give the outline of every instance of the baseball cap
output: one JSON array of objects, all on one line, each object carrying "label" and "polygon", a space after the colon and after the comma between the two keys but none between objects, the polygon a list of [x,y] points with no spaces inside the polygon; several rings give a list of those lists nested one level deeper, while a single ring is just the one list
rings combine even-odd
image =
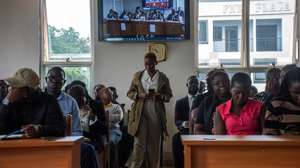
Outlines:
[{"label": "baseball cap", "polygon": [[6,79],[4,79],[11,87],[16,88],[28,87],[33,89],[37,89],[40,83],[40,79],[38,76],[32,69],[28,68],[22,68],[18,70],[17,71],[14,75],[15,76],[10,77]]}]

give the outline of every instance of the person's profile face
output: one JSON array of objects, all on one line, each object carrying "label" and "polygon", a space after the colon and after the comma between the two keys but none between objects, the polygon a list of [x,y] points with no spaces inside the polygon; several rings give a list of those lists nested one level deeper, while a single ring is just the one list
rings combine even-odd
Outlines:
[{"label": "person's profile face", "polygon": [[146,70],[149,74],[153,74],[155,71],[155,69],[156,63],[154,59],[146,58],[144,60],[144,65]]},{"label": "person's profile face", "polygon": [[300,82],[298,81],[299,82],[294,82],[290,84],[289,88],[289,92],[294,103],[296,103],[299,107],[300,105]]},{"label": "person's profile face", "polygon": [[244,105],[247,101],[249,97],[250,93],[250,88],[248,88],[245,86],[239,83],[235,83],[237,82],[233,83],[233,85],[231,89],[232,101],[237,105]]},{"label": "person's profile face", "polygon": [[223,75],[217,75],[212,79],[212,83],[211,81],[213,91],[217,96],[222,97],[226,95],[228,95],[229,91],[229,82],[227,78]]}]

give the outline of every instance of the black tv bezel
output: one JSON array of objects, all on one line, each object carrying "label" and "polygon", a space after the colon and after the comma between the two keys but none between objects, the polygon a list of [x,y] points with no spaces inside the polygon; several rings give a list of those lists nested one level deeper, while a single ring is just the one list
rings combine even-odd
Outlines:
[{"label": "black tv bezel", "polygon": [[190,0],[184,0],[185,8],[185,30],[184,39],[175,39],[169,40],[171,39],[158,40],[154,39],[148,40],[120,40],[116,41],[110,40],[105,40],[104,36],[103,27],[104,20],[103,15],[103,0],[98,0],[98,6],[97,10],[98,16],[98,25],[97,29],[98,35],[98,41],[104,42],[115,43],[121,42],[119,43],[126,42],[126,43],[130,42],[134,43],[135,42],[146,42],[144,43],[153,42],[177,42],[186,41],[190,40],[190,19]]}]

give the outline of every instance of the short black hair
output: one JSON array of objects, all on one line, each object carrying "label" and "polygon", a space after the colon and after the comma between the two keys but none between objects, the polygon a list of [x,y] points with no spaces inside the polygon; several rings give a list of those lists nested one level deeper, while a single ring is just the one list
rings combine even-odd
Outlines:
[{"label": "short black hair", "polygon": [[157,63],[157,61],[156,54],[152,52],[149,52],[145,54],[144,59],[150,59]]},{"label": "short black hair", "polygon": [[65,78],[65,72],[61,67],[57,66],[54,66],[56,67],[52,67],[49,71],[48,69],[47,77],[48,76],[50,72],[54,71],[58,71],[63,73],[63,77]]},{"label": "short black hair", "polygon": [[235,83],[236,83],[240,84],[244,86],[250,90],[251,88],[252,82],[250,76],[247,74],[242,72],[238,72],[234,74],[231,80],[231,87],[233,87]]},{"label": "short black hair", "polygon": [[283,81],[282,81],[280,90],[279,97],[284,96],[282,97],[287,96],[289,96],[290,95],[289,90],[290,85],[295,82],[300,82],[300,68],[296,67],[296,68],[289,71],[287,73],[284,77]]},{"label": "short black hair", "polygon": [[224,76],[227,81],[228,79],[228,83],[230,81],[229,78],[228,74],[226,72],[223,68],[215,68],[208,72],[206,80],[208,93],[211,94],[213,94],[212,81],[215,77],[219,75]]}]

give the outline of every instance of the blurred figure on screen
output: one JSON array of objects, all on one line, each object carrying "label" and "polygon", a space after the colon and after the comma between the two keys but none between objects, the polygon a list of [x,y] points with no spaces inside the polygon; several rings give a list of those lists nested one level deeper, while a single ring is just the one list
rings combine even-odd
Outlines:
[{"label": "blurred figure on screen", "polygon": [[137,6],[134,14],[134,19],[141,20],[146,20],[146,16],[145,12],[141,9],[142,8],[138,6],[138,8]]},{"label": "blurred figure on screen", "polygon": [[176,10],[174,9],[172,9],[170,14],[167,16],[167,20],[170,21],[179,21],[179,18],[177,14],[176,15]]},{"label": "blurred figure on screen", "polygon": [[128,12],[124,9],[120,16],[120,19],[125,20],[130,20],[129,15],[128,17]]},{"label": "blurred figure on screen", "polygon": [[110,9],[108,15],[107,14],[107,19],[114,20],[118,19],[118,13],[112,9]]}]

